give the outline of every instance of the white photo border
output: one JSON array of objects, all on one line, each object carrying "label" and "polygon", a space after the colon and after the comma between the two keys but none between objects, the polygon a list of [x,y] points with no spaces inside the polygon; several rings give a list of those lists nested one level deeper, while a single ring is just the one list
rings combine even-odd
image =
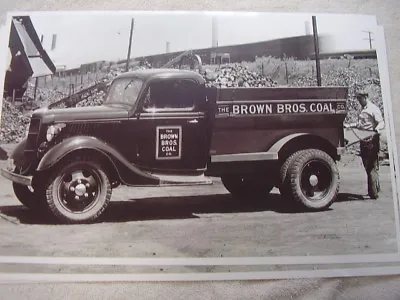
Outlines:
[{"label": "white photo border", "polygon": [[[199,266],[218,265],[241,265],[245,266],[258,265],[306,265],[370,263],[392,263],[396,266],[389,266],[320,270],[304,270],[253,272],[207,273],[185,273],[151,274],[136,273],[120,274],[58,274],[36,273],[0,273],[0,282],[73,282],[96,281],[110,282],[121,281],[189,281],[218,280],[245,280],[307,278],[323,278],[356,276],[389,275],[400,274],[400,225],[399,179],[400,175],[397,148],[394,129],[388,66],[383,26],[377,26],[378,30],[377,45],[378,66],[381,85],[386,124],[388,124],[388,144],[396,225],[397,245],[397,253],[387,254],[334,255],[324,256],[239,257],[179,258],[159,258],[155,259],[141,258],[107,257],[61,257],[13,256],[0,256],[0,264],[10,263],[17,264],[100,265],[130,265],[151,266],[158,265],[180,266],[195,265]],[[240,13],[242,15],[269,14],[265,12],[187,11],[44,11],[20,12],[8,12],[6,24],[6,33],[3,39],[3,55],[8,47],[8,43],[12,17],[18,15],[24,15],[63,14],[67,13],[80,14],[147,14],[151,15],[168,13],[175,14],[223,14],[227,15]],[[4,65],[0,73],[0,79],[3,83],[0,87],[0,91],[3,92],[4,86],[5,70]],[[333,13],[314,13],[317,17],[323,15],[333,15]],[[288,13],[287,14],[299,14],[309,15],[310,13]],[[284,14],[277,11],[272,14]]]}]

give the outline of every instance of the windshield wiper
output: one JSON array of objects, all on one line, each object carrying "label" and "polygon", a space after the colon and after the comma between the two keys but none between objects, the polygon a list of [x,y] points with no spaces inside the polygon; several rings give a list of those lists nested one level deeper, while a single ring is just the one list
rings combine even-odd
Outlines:
[{"label": "windshield wiper", "polygon": [[128,87],[135,79],[131,79],[124,89],[124,92]]}]

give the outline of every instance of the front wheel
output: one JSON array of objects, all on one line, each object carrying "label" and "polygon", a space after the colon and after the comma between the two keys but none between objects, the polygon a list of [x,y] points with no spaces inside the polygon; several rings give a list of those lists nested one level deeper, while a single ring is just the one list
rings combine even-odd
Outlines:
[{"label": "front wheel", "polygon": [[47,204],[50,211],[57,219],[65,223],[81,223],[93,221],[99,217],[107,207],[111,197],[112,189],[109,180],[100,163],[86,158],[82,158],[69,161],[56,170],[50,178],[45,188]]},{"label": "front wheel", "polygon": [[338,194],[340,182],[339,173],[336,163],[328,154],[320,150],[314,149],[310,149],[304,151],[292,161],[287,174],[288,178],[288,187],[293,200],[304,207],[309,210],[323,210],[328,208],[335,200]]}]

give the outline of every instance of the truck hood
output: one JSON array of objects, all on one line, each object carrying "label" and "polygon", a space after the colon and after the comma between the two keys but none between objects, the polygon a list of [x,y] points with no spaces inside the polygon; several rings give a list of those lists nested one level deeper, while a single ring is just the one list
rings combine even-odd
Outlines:
[{"label": "truck hood", "polygon": [[120,119],[128,118],[128,108],[124,106],[101,105],[101,106],[88,107],[68,108],[54,109],[42,108],[37,110],[32,113],[32,118],[41,118],[43,123],[62,122],[85,121],[91,120]]}]

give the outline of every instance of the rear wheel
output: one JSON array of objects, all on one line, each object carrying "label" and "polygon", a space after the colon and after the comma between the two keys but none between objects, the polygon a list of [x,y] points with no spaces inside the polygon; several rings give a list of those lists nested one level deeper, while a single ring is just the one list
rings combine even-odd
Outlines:
[{"label": "rear wheel", "polygon": [[291,197],[297,203],[309,210],[323,210],[328,208],[335,200],[338,194],[340,182],[339,173],[336,163],[328,154],[320,150],[314,149],[309,149],[304,151],[293,160],[288,170],[288,186]]},{"label": "rear wheel", "polygon": [[254,197],[263,197],[269,194],[274,186],[268,179],[263,176],[259,176],[249,175],[245,176],[237,175],[231,175],[227,176],[220,177],[225,188],[235,197],[243,198],[247,196]]},{"label": "rear wheel", "polygon": [[293,161],[297,158],[302,155],[305,150],[299,150],[288,157],[284,162],[281,167],[279,171],[279,188],[281,196],[284,198],[290,197],[290,193],[288,179],[287,173]]},{"label": "rear wheel", "polygon": [[58,168],[49,179],[45,188],[46,192],[46,198],[49,211],[60,221],[66,223],[80,223],[94,221],[101,215],[108,205],[111,198],[112,188],[109,180],[102,166],[99,162],[91,160],[87,158],[81,158],[68,161]]}]

